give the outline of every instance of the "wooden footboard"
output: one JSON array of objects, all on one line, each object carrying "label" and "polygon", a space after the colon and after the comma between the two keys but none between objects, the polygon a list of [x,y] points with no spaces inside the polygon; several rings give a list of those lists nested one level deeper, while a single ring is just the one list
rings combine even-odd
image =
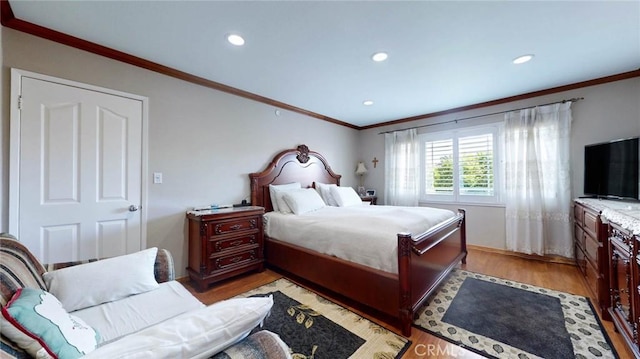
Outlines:
[{"label": "wooden footboard", "polygon": [[459,208],[457,216],[418,236],[412,236],[408,234],[398,234],[398,244],[399,282],[400,299],[399,316],[403,335],[410,335],[412,322],[417,311],[451,271],[461,261],[465,264],[467,252],[466,246],[465,211]]}]

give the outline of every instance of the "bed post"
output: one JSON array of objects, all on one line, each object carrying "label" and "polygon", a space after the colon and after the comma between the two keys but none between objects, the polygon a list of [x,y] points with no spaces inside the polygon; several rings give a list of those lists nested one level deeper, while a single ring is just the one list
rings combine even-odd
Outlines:
[{"label": "bed post", "polygon": [[411,301],[411,285],[412,281],[411,274],[411,244],[412,238],[410,233],[398,233],[398,262],[399,284],[399,291],[400,301],[399,310],[400,328],[403,335],[409,337],[411,334],[411,327],[413,319],[413,307]]},{"label": "bed post", "polygon": [[466,210],[464,209],[458,209],[458,212],[462,215],[461,222],[459,226],[460,227],[461,245],[461,250],[464,254],[464,255],[461,260],[462,264],[466,264],[466,259],[468,252],[467,253],[466,240]]}]

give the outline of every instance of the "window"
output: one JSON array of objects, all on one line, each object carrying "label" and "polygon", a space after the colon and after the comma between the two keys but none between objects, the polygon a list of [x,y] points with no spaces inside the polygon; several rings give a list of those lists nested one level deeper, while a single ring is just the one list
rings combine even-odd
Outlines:
[{"label": "window", "polygon": [[495,203],[499,202],[498,172],[497,165],[501,162],[496,160],[498,153],[497,146],[501,124],[492,124],[468,129],[425,134],[421,134],[421,158],[423,179],[421,183],[421,199],[427,201],[439,201]]}]

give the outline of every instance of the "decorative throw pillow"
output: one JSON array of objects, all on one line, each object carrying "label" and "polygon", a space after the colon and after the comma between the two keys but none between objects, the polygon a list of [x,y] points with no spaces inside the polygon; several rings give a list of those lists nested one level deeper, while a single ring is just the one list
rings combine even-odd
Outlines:
[{"label": "decorative throw pillow", "polygon": [[337,202],[336,201],[333,197],[329,188],[336,187],[338,186],[335,184],[326,184],[317,182],[314,184],[316,189],[317,189],[323,200],[328,206],[338,206]]},{"label": "decorative throw pillow", "polygon": [[283,198],[284,194],[288,191],[301,189],[301,184],[298,182],[291,183],[282,185],[269,185],[269,188],[271,200],[274,211],[278,211],[284,213],[291,213],[292,211],[286,203]]},{"label": "decorative throw pillow", "polygon": [[156,247],[134,253],[106,259],[44,273],[43,277],[49,291],[60,300],[66,310],[70,312],[84,308],[120,299],[132,295],[156,289],[159,285],[155,279],[154,272],[154,265],[157,252]]},{"label": "decorative throw pillow", "polygon": [[95,349],[99,341],[99,336],[97,332],[80,319],[66,312],[56,297],[49,293],[40,289],[28,288],[19,288],[6,306],[2,308],[2,322],[1,320],[2,333],[35,358],[43,358],[56,357],[62,359],[73,358],[79,358]]},{"label": "decorative throw pillow", "polygon": [[313,211],[322,208],[326,206],[324,202],[315,189],[307,188],[293,191],[289,191],[284,194],[283,198],[295,215],[298,215]]},{"label": "decorative throw pillow", "polygon": [[363,203],[361,199],[354,189],[350,187],[331,187],[330,190],[333,197],[337,201],[338,206],[343,207],[356,205],[360,205]]}]

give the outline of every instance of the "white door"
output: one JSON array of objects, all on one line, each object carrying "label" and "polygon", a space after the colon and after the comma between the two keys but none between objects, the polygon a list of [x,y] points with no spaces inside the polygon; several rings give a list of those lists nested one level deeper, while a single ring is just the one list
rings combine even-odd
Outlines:
[{"label": "white door", "polygon": [[16,214],[17,236],[43,264],[119,255],[139,251],[143,246],[141,213],[143,114],[143,101],[81,87],[20,75],[19,121],[12,120],[12,143],[17,130],[19,134],[18,144],[19,158],[12,157],[12,161],[19,161],[17,209],[9,209]]}]

